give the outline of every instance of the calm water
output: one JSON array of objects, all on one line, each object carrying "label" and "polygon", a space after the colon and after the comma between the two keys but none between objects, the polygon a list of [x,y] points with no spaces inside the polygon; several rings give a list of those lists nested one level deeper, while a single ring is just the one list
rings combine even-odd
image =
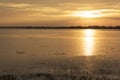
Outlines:
[{"label": "calm water", "polygon": [[[119,63],[120,59],[119,60],[120,54],[120,31],[118,30],[93,30],[89,29],[81,30],[58,30],[56,29],[52,30],[46,29],[48,30],[31,30],[17,29],[11,30],[7,29],[4,29],[0,30],[0,72],[15,72],[13,71],[19,72],[20,70],[28,72],[28,71],[35,72],[39,70],[41,71],[46,69],[46,73],[48,69],[50,70],[54,68],[57,68],[54,66],[58,65],[57,67],[58,67],[62,68],[60,64],[64,64],[67,66],[72,66],[74,63],[74,66],[79,64],[79,66],[84,63],[84,66],[81,66],[82,70],[86,70],[89,72],[93,72],[92,70],[96,71],[100,68],[105,67],[106,70],[112,70],[114,74],[115,74],[117,70],[120,71],[119,67],[120,67]],[[43,70],[43,66],[44,64],[44,68]],[[55,65],[52,64],[57,64]]]},{"label": "calm water", "polygon": [[16,54],[17,51],[23,51],[28,55],[30,56],[35,55],[39,56],[44,55],[50,56],[55,55],[61,55],[62,53],[64,54],[74,56],[72,55],[83,56],[101,55],[116,55],[116,56],[120,55],[119,50],[120,52],[120,31],[118,30],[24,30],[20,29],[22,30],[0,30],[0,55],[8,56],[11,57]]}]

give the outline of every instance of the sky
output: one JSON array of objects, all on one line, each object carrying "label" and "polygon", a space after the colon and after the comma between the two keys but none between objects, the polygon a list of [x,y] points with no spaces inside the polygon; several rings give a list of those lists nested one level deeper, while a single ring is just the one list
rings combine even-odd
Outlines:
[{"label": "sky", "polygon": [[0,26],[77,26],[81,25],[84,26],[92,25],[116,26],[120,25],[120,0],[0,0]]}]

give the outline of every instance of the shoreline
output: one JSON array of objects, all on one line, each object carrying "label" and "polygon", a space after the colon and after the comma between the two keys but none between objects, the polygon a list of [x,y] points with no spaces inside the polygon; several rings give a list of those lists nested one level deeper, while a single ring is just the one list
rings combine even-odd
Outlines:
[{"label": "shoreline", "polygon": [[97,26],[84,27],[79,26],[75,26],[65,27],[67,26],[63,27],[62,26],[60,27],[40,27],[36,26],[38,27],[34,26],[23,26],[19,27],[21,26],[16,27],[18,26],[13,27],[9,26],[10,27],[0,27],[0,29],[120,29],[120,26],[112,27],[106,27],[108,26],[104,27],[103,26],[99,26],[95,27]]}]

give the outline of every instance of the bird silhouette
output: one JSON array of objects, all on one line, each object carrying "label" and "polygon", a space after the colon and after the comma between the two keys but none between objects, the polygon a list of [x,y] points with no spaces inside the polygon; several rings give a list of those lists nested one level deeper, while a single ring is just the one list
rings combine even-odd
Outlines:
[{"label": "bird silhouette", "polygon": [[23,51],[16,51],[16,53],[21,55],[26,53]]}]

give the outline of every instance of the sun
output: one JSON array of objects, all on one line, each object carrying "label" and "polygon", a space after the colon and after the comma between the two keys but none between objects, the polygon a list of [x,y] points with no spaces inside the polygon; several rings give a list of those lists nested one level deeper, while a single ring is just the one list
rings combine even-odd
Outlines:
[{"label": "sun", "polygon": [[73,13],[73,17],[74,16],[85,18],[98,18],[103,16],[103,14],[97,11],[77,11]]}]

